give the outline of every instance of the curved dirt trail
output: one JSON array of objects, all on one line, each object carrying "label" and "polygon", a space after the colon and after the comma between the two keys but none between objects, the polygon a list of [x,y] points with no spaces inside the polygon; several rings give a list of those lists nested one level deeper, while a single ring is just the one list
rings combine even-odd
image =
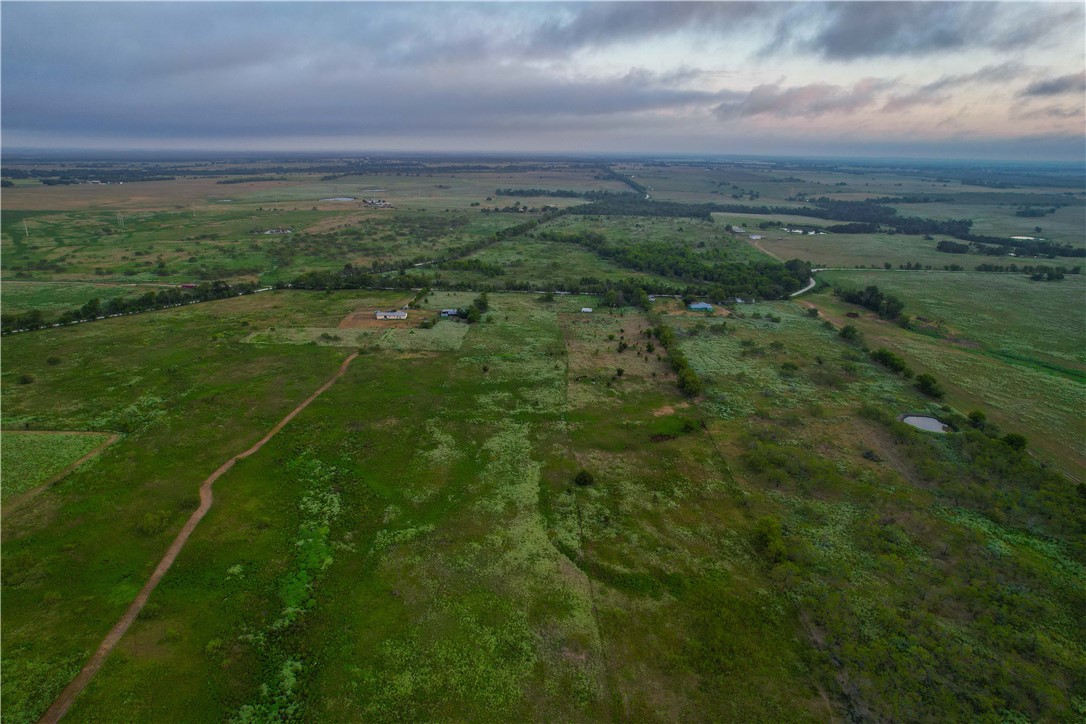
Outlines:
[{"label": "curved dirt trail", "polygon": [[150,595],[173,563],[197,525],[207,513],[213,502],[212,486],[216,480],[233,467],[236,462],[255,453],[297,415],[329,388],[344,374],[352,361],[359,355],[356,351],[346,358],[334,376],[286,416],[259,441],[250,448],[228,460],[210,475],[200,486],[200,504],[182,528],[150,577],[131,604],[75,678],[61,693],[41,718],[39,724],[54,724],[64,716],[74,701],[102,666],[108,656],[144,607]]}]

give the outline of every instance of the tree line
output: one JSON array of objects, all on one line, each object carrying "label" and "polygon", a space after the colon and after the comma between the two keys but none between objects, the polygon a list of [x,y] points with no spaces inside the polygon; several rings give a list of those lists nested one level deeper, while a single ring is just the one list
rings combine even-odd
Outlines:
[{"label": "tree line", "polygon": [[808,263],[795,259],[783,264],[776,262],[734,262],[709,260],[687,245],[663,242],[646,241],[625,245],[610,245],[602,234],[595,232],[567,232],[541,231],[536,234],[536,238],[555,242],[576,244],[589,249],[598,255],[627,268],[682,280],[688,284],[699,285],[716,301],[723,301],[731,297],[746,296],[768,299],[781,299],[806,284],[810,276],[810,267]]},{"label": "tree line", "polygon": [[146,293],[135,297],[117,297],[103,303],[99,298],[91,299],[80,307],[67,310],[54,319],[47,319],[40,310],[33,310],[20,314],[0,314],[0,333],[6,334],[52,327],[56,325],[66,325],[109,317],[172,307],[253,293],[258,288],[255,283],[246,282],[231,284],[221,281],[198,284],[190,289],[172,287]]}]

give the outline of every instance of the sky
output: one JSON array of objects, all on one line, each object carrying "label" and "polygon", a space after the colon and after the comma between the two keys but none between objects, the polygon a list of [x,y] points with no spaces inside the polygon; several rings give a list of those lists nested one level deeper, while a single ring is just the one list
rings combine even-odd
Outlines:
[{"label": "sky", "polygon": [[0,3],[0,127],[3,147],[244,151],[445,152],[859,156],[1086,161],[1086,4],[1049,2],[722,2],[462,3],[248,2],[7,2]]}]

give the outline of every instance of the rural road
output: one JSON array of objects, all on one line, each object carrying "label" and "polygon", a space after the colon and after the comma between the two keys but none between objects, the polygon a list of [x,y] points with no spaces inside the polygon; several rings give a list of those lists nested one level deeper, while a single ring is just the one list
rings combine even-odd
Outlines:
[{"label": "rural road", "polygon": [[210,475],[199,488],[200,504],[182,528],[152,574],[123,615],[114,626],[76,677],[61,693],[41,718],[38,724],[58,722],[67,712],[76,698],[100,669],[108,656],[143,609],[150,595],[178,556],[194,529],[210,509],[213,501],[212,487],[215,481],[232,468],[237,461],[249,457],[258,451],[289,422],[344,375],[351,362],[359,355],[356,351],[344,360],[335,375],[286,416],[259,441],[247,450],[229,459]]},{"label": "rural road", "polygon": [[[799,290],[790,294],[789,297],[795,297],[800,295],[808,291],[814,287],[816,283],[816,281],[813,276],[811,276],[806,286]],[[816,270],[812,270],[812,274]]]}]

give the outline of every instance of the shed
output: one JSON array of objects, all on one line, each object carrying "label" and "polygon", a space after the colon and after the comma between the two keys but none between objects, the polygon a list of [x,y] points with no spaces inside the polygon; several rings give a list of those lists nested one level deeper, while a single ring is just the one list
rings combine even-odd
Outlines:
[{"label": "shed", "polygon": [[457,316],[460,310],[457,309],[443,309],[439,312],[442,317],[446,317]]},{"label": "shed", "polygon": [[407,319],[408,315],[407,311],[401,310],[389,310],[385,311],[379,310],[375,312],[376,319]]},{"label": "shed", "polygon": [[588,307],[584,307],[579,310],[583,313],[592,313],[593,309]]},{"label": "shed", "polygon": [[688,305],[688,309],[692,311],[711,311],[715,308],[712,305],[704,302],[696,302]]}]

